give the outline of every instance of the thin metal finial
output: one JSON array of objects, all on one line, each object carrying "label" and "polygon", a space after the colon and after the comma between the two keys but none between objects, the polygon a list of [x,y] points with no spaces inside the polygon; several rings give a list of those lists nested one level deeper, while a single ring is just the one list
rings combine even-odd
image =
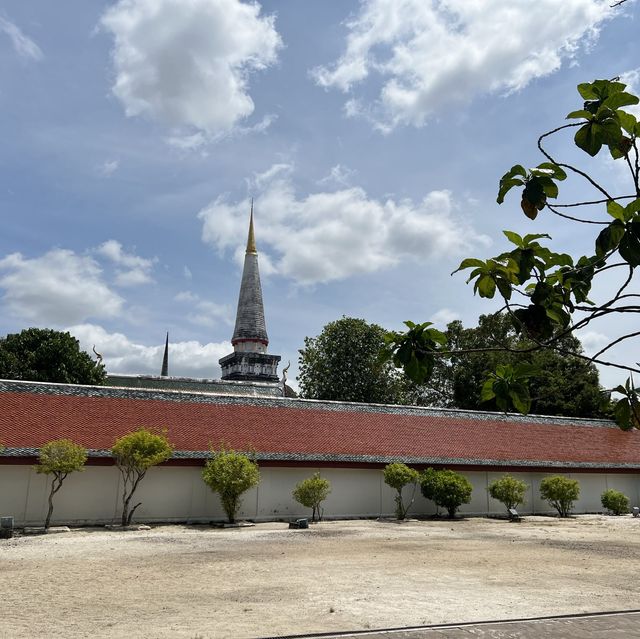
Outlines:
[{"label": "thin metal finial", "polygon": [[250,220],[248,236],[246,251],[247,254],[257,254],[254,231],[253,216],[253,197],[251,200],[251,205]]}]

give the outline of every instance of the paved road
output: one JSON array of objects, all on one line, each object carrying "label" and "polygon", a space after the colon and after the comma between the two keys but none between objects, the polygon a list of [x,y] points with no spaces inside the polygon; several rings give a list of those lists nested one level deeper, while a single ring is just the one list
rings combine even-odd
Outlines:
[{"label": "paved road", "polygon": [[576,617],[552,618],[528,621],[501,622],[486,624],[475,624],[406,631],[394,631],[330,635],[323,635],[323,639],[345,639],[349,637],[356,639],[468,639],[475,638],[492,639],[640,639],[640,611],[585,617]]}]

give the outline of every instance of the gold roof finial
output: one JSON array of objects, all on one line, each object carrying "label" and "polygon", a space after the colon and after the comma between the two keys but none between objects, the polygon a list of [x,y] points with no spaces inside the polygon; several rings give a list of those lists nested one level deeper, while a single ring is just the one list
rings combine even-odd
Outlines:
[{"label": "gold roof finial", "polygon": [[249,228],[247,244],[246,251],[247,254],[257,254],[257,251],[255,241],[253,219],[253,199],[252,197],[251,204],[250,223]]}]

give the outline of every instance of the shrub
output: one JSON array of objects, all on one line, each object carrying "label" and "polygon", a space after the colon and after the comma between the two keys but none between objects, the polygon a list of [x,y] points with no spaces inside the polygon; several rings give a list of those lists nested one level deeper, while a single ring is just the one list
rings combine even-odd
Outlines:
[{"label": "shrub", "polygon": [[568,517],[569,514],[573,507],[573,502],[578,499],[580,491],[579,482],[561,475],[557,475],[543,478],[540,485],[540,496],[559,512],[560,517]]},{"label": "shrub", "polygon": [[117,439],[111,451],[123,480],[123,488],[122,499],[123,507],[121,521],[122,526],[130,525],[135,510],[140,506],[140,502],[130,509],[130,502],[138,486],[150,468],[168,459],[172,453],[172,447],[164,434],[158,434],[144,428],[140,428]]},{"label": "shrub", "polygon": [[429,467],[420,477],[421,491],[424,497],[434,502],[438,507],[442,507],[447,510],[449,518],[454,518],[459,507],[463,504],[470,503],[472,491],[472,486],[469,480],[463,475],[454,471],[448,470],[435,470]]},{"label": "shrub", "polygon": [[312,521],[321,520],[320,506],[321,502],[327,498],[331,491],[330,482],[326,479],[321,477],[317,471],[313,476],[303,480],[297,484],[292,493],[295,500],[302,505],[308,508],[312,508]]},{"label": "shrub", "polygon": [[[397,493],[394,499],[396,505],[396,509],[395,513],[398,520],[404,520],[414,500],[415,487],[419,477],[419,473],[415,470],[402,463],[397,462],[386,465],[383,471],[384,475],[384,482],[389,486],[397,491]],[[413,484],[414,488],[414,492],[408,505],[405,507],[403,500],[402,493],[403,488],[409,484]]]},{"label": "shrub", "polygon": [[601,494],[601,502],[604,508],[608,510],[615,515],[621,515],[629,512],[629,499],[626,495],[619,491],[614,489],[608,489]]},{"label": "shrub", "polygon": [[244,453],[223,449],[219,451],[212,451],[213,458],[208,460],[202,472],[203,481],[214,491],[218,493],[224,510],[228,518],[229,523],[234,523],[236,514],[241,504],[241,495],[246,491],[259,483],[260,477],[258,465]]},{"label": "shrub", "polygon": [[44,525],[45,530],[49,530],[53,509],[53,497],[60,489],[63,482],[70,473],[83,470],[87,457],[87,450],[68,439],[60,439],[46,443],[41,447],[39,455],[39,463],[36,467],[36,472],[47,475],[52,475],[51,486],[48,499],[48,510]]},{"label": "shrub", "polygon": [[528,486],[524,481],[517,479],[507,473],[506,475],[492,482],[488,488],[490,496],[503,504],[508,511],[524,503],[526,493]]}]

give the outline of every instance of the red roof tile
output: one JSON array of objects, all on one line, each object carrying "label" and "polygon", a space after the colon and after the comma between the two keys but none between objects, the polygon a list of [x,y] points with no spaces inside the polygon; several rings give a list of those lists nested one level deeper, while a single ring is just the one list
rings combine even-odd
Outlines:
[{"label": "red roof tile", "polygon": [[[392,458],[465,463],[523,463],[530,465],[558,464],[611,467],[640,466],[640,431],[626,433],[607,423],[538,418],[507,418],[498,414],[387,407],[319,402],[229,397],[184,393],[10,383],[4,382],[0,386],[0,441],[9,449],[37,448],[48,441],[63,437],[70,438],[90,449],[109,449],[116,438],[138,427],[165,429],[176,451],[205,451],[221,442],[235,449],[254,449],[262,456],[284,459],[315,459],[377,461]],[[35,392],[23,391],[32,386]]]}]

